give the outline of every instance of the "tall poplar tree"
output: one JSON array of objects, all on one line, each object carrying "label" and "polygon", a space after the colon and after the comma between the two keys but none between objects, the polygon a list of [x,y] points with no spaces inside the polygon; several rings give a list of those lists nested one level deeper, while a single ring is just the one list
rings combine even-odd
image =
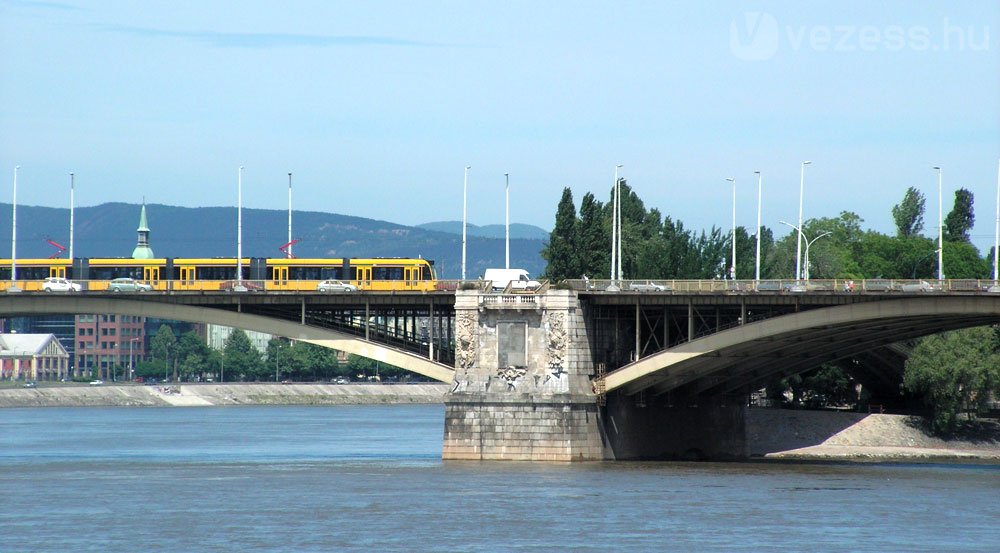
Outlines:
[{"label": "tall poplar tree", "polygon": [[961,188],[955,192],[955,201],[953,209],[946,217],[944,221],[944,240],[957,242],[961,241],[970,242],[970,231],[974,225],[973,194],[968,189]]},{"label": "tall poplar tree", "polygon": [[545,273],[546,278],[554,281],[580,277],[580,265],[576,250],[576,238],[575,234],[576,214],[571,188],[565,187],[557,209],[555,225],[551,233],[549,242],[543,250],[542,256],[548,263]]},{"label": "tall poplar tree", "polygon": [[919,190],[911,186],[907,190],[901,203],[896,205],[892,209],[892,213],[897,229],[897,236],[901,238],[909,238],[919,235],[924,225],[923,217],[925,210],[925,197]]}]

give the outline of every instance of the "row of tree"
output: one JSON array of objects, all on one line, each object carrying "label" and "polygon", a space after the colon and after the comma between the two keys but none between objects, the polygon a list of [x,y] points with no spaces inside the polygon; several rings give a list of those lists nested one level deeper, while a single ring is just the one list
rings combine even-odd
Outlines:
[{"label": "row of tree", "polygon": [[[853,212],[843,212],[836,218],[814,218],[803,223],[803,235],[808,240],[816,240],[808,250],[808,265],[803,270],[812,278],[840,278],[844,279],[937,277],[937,237],[922,237],[925,198],[914,188],[910,188],[892,212],[898,232],[893,236],[862,228],[863,219]],[[621,185],[622,241],[622,272],[628,279],[714,279],[731,277],[733,233],[713,226],[710,230],[697,232],[686,228],[682,222],[663,215],[657,208],[649,209],[623,179]],[[585,194],[577,212],[571,189],[565,188],[557,208],[555,226],[542,253],[547,265],[544,276],[551,280],[610,275],[612,202],[602,203],[591,193]],[[947,278],[988,278],[993,254],[984,259],[970,241],[970,231],[974,223],[973,194],[961,188],[955,195],[955,204],[944,223],[943,255]],[[771,228],[761,227],[761,279],[794,278],[798,237],[795,230],[777,240]],[[756,234],[743,227],[736,227],[736,277],[744,279],[753,279],[756,269]]]},{"label": "row of tree", "polygon": [[[863,220],[855,213],[843,212],[836,218],[814,218],[803,223],[803,234],[811,243],[803,272],[811,278],[863,279],[868,278],[937,278],[937,236],[923,236],[926,198],[912,186],[892,211],[897,234],[889,235],[862,228]],[[955,430],[961,413],[980,414],[991,400],[1000,397],[1000,338],[993,328],[975,328],[927,337],[917,342],[906,364],[904,390],[923,398],[932,413],[933,429],[945,433]],[[682,222],[662,215],[656,208],[648,209],[623,179],[621,186],[623,251],[622,258],[623,274],[630,279],[719,279],[731,276],[732,234],[718,228],[697,232],[685,228]],[[565,188],[558,205],[555,226],[542,256],[548,263],[544,276],[552,280],[610,275],[612,202],[602,203],[591,193],[585,194],[577,213],[570,188]],[[789,406],[850,406],[859,407],[867,401],[867,392],[838,366],[826,365],[799,375],[794,375],[768,386],[768,396]],[[969,240],[974,221],[973,194],[964,188],[956,191],[954,206],[942,224],[945,277],[955,279],[989,278],[993,252],[984,258]],[[761,279],[795,278],[797,231],[776,239],[772,229],[761,227]],[[740,226],[735,230],[737,278],[753,279],[756,268],[756,236]]]},{"label": "row of tree", "polygon": [[293,342],[280,338],[271,338],[264,353],[255,348],[245,332],[236,328],[226,340],[221,351],[208,347],[204,340],[194,332],[186,332],[177,337],[170,326],[162,325],[150,340],[150,359],[137,364],[134,375],[146,378],[171,378],[175,381],[203,380],[208,378],[227,381],[325,381],[340,377],[354,379],[378,376],[396,378],[410,374],[401,369],[354,355],[348,356],[346,363],[339,362],[336,351],[304,342]]}]

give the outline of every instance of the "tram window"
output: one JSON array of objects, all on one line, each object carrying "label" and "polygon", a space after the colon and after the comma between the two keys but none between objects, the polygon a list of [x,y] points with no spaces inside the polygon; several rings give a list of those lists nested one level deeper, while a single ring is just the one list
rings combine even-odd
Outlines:
[{"label": "tram window", "polygon": [[372,267],[372,280],[403,280],[404,276],[402,267]]}]

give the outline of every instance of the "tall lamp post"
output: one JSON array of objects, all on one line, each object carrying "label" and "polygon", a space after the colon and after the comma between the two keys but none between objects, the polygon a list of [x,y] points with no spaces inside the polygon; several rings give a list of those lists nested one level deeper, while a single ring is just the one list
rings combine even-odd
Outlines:
[{"label": "tall lamp post", "polygon": [[461,275],[463,282],[466,278],[466,255],[467,233],[466,229],[467,225],[467,194],[468,174],[471,166],[466,166],[465,168],[463,186],[463,213],[462,236],[462,252]]},{"label": "tall lamp post", "polygon": [[736,281],[736,180],[734,176],[733,178],[727,178],[726,180],[732,183],[732,245],[732,252],[730,272],[731,280]]},{"label": "tall lamp post", "polygon": [[242,176],[244,167],[240,165],[238,172],[238,205],[237,252],[237,273],[236,277],[237,287],[242,287]]},{"label": "tall lamp post", "polygon": [[71,180],[70,205],[69,236],[68,257],[70,261],[70,265],[71,267],[74,257],[74,215],[75,197],[74,199],[75,191],[75,176],[73,172],[69,173]]},{"label": "tall lamp post", "polygon": [[610,286],[614,287],[616,280],[621,278],[620,271],[620,257],[621,246],[620,242],[621,238],[620,233],[620,203],[619,170],[624,166],[618,163],[615,167],[615,171],[613,191],[612,220],[612,233],[610,278],[612,282]]},{"label": "tall lamp post", "polygon": [[[802,228],[803,206],[804,184],[804,176],[805,166],[811,164],[811,161],[804,161],[801,163],[800,182],[800,192],[798,218],[798,229]],[[800,230],[797,242],[796,269],[796,282],[802,278],[801,261],[802,239],[802,234]]]},{"label": "tall lamp post", "polygon": [[510,269],[510,234],[509,229],[510,225],[509,216],[509,173],[504,173],[505,179],[505,268]]},{"label": "tall lamp post", "polygon": [[938,177],[939,207],[939,225],[938,272],[938,281],[944,281],[943,260],[943,226],[942,207],[943,203],[942,188],[942,170],[940,166],[934,166],[933,169],[937,171]]},{"label": "tall lamp post", "polygon": [[993,287],[989,290],[992,292],[1000,292],[1000,283],[998,283],[998,269],[1000,269],[1000,264],[998,264],[998,258],[1000,258],[1000,160],[998,160],[997,189],[996,217],[995,226],[995,240],[993,256],[994,260]]},{"label": "tall lamp post", "polygon": [[756,249],[755,272],[755,283],[760,281],[760,276],[761,232],[761,213],[762,191],[762,176],[761,171],[755,171],[755,175],[757,175],[757,214],[756,237]]},{"label": "tall lamp post", "polygon": [[11,259],[11,282],[10,291],[20,291],[17,287],[16,283],[17,277],[16,252],[17,211],[17,179],[20,166],[15,166],[14,170],[13,191],[12,216],[12,236]]},{"label": "tall lamp post", "polygon": [[288,235],[287,258],[293,258],[292,249],[292,172],[288,172]]}]

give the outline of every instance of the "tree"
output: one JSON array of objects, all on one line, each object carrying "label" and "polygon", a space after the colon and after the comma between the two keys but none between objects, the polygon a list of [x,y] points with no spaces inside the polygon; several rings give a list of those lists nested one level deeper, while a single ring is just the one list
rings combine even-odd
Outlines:
[{"label": "tree", "polygon": [[[164,360],[164,374],[168,371],[171,366],[171,361],[175,362],[175,354],[177,341],[172,329],[167,325],[161,325],[156,334],[150,341],[150,349],[154,358],[158,358]],[[174,375],[174,380],[177,379],[176,369]]]},{"label": "tree", "polygon": [[909,187],[907,190],[901,203],[896,205],[892,209],[892,213],[897,229],[897,236],[904,239],[917,236],[923,228],[923,217],[925,210],[925,198],[923,194],[914,187]]},{"label": "tree", "polygon": [[199,377],[207,372],[211,372],[214,368],[209,364],[210,350],[204,340],[193,331],[189,331],[181,335],[176,347],[176,356],[179,366],[179,372],[181,377]]},{"label": "tree", "polygon": [[955,201],[953,209],[946,217],[943,224],[944,228],[944,239],[948,241],[958,242],[959,241],[970,242],[970,237],[969,233],[974,224],[973,195],[969,190],[963,188],[955,191]]},{"label": "tree", "polygon": [[245,332],[235,328],[226,340],[223,348],[225,365],[227,373],[231,375],[239,375],[241,379],[267,380],[268,372],[257,349],[255,349]]},{"label": "tree", "polygon": [[549,243],[543,248],[541,255],[548,263],[544,274],[548,279],[556,281],[571,278],[580,278],[580,266],[576,244],[576,215],[571,188],[565,187],[557,209],[555,225],[550,235]]},{"label": "tree", "polygon": [[575,226],[577,247],[577,255],[580,272],[591,277],[606,278],[610,276],[610,221],[605,227],[604,206],[595,197],[592,193],[586,193],[582,199],[580,210],[580,218]]},{"label": "tree", "polygon": [[975,413],[984,410],[991,395],[1000,393],[1000,357],[997,352],[997,332],[988,327],[978,327],[930,336],[922,339],[914,349],[905,365],[904,384],[910,391],[923,395],[925,401],[932,410],[932,429],[942,433],[949,433],[955,430],[958,424],[958,415],[964,411],[971,420]]}]

